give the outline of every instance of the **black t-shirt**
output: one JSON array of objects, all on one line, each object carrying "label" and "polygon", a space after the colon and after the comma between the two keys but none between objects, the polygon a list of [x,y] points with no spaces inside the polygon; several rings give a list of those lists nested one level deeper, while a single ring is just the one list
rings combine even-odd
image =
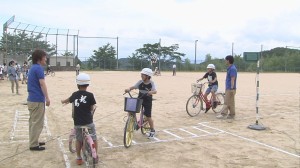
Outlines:
[{"label": "black t-shirt", "polygon": [[74,124],[75,126],[80,125],[85,125],[93,123],[93,117],[91,111],[91,106],[95,104],[96,104],[96,102],[93,94],[89,92],[85,91],[77,91],[73,93],[69,99],[70,103],[73,103],[74,109]]},{"label": "black t-shirt", "polygon": [[[207,78],[209,80],[207,81],[211,81],[214,80],[217,76],[215,72],[208,73],[208,71],[203,77],[203,78]],[[216,85],[218,85],[218,81],[217,81],[213,83],[209,83],[209,86]]]}]

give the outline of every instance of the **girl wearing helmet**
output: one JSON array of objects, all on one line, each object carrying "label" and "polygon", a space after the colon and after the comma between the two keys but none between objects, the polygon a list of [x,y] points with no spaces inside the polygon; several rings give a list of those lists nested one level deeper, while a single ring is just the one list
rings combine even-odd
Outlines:
[{"label": "girl wearing helmet", "polygon": [[[134,89],[139,89],[139,95],[138,97],[143,99],[143,101],[142,105],[144,108],[144,114],[146,117],[149,123],[150,127],[150,132],[148,136],[149,138],[153,138],[155,134],[154,123],[151,117],[152,107],[152,95],[157,93],[155,84],[154,83],[151,79],[151,77],[153,74],[152,70],[149,68],[143,68],[141,72],[141,79],[143,80],[139,80],[135,85],[130,87],[127,89],[125,89],[125,92],[128,92]],[[146,95],[146,96],[143,95],[147,94]]]},{"label": "girl wearing helmet", "polygon": [[78,89],[78,91],[74,92],[70,97],[64,100],[61,100],[61,103],[64,104],[73,103],[73,118],[76,131],[76,148],[77,158],[76,162],[79,166],[83,163],[81,155],[82,141],[82,135],[80,127],[85,126],[90,127],[91,131],[91,136],[94,142],[96,150],[97,152],[97,138],[96,133],[95,126],[93,122],[93,113],[96,107],[95,105],[96,103],[93,93],[87,91],[87,87],[89,86],[90,82],[90,77],[88,74],[84,73],[80,73],[76,78],[76,82]]},{"label": "girl wearing helmet", "polygon": [[[215,93],[217,92],[218,88],[218,83],[217,76],[214,70],[215,70],[215,68],[214,64],[208,64],[207,69],[207,71],[203,77],[197,80],[197,82],[198,82],[204,79],[205,78],[207,78],[209,85],[208,83],[208,87],[204,95],[204,97],[207,101],[207,97],[210,93],[212,94],[213,102],[213,108],[215,108],[217,104],[216,100],[216,96]],[[210,108],[207,108],[205,114],[209,109]]]}]

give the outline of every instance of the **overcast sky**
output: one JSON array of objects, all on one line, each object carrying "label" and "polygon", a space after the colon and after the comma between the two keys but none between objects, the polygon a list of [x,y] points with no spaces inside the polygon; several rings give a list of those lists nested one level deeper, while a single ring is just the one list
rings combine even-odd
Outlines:
[{"label": "overcast sky", "polygon": [[[196,53],[198,61],[204,59],[206,54],[211,54],[213,57],[222,58],[232,53],[232,46],[235,54],[241,54],[247,51],[260,51],[262,44],[264,50],[269,50],[275,47],[283,47],[287,46],[300,47],[300,0],[237,0],[84,0],[43,0],[17,0],[7,1],[1,0],[0,22],[2,25],[11,17],[15,15],[15,24],[18,22],[39,26],[36,30],[42,31],[43,27],[49,28],[53,28],[50,32],[58,28],[61,33],[67,33],[68,28],[70,34],[77,34],[79,29],[79,36],[115,37],[119,37],[119,58],[126,57],[134,53],[136,48],[141,48],[143,44],[150,43],[152,44],[161,41],[162,46],[169,46],[173,44],[179,44],[179,52],[185,53],[187,58],[194,60],[195,52],[195,45],[197,46]],[[92,53],[93,50],[110,42],[115,48],[117,44],[115,39],[102,38],[100,39],[79,39],[79,58],[88,58]],[[58,39],[65,50],[66,38],[62,36]],[[51,43],[55,43],[55,36],[47,38]],[[73,40],[70,36],[69,43],[69,51],[72,47]],[[1,25],[0,31],[1,33],[3,28]]]}]

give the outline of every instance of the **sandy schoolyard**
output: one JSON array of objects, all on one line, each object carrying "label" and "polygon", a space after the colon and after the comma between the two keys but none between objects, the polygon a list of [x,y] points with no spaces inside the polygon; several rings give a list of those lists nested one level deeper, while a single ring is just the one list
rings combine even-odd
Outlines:
[{"label": "sandy schoolyard", "polygon": [[[158,93],[154,97],[152,114],[157,134],[155,139],[149,140],[138,131],[134,135],[134,144],[129,148],[123,147],[123,131],[127,114],[123,111],[124,101],[123,90],[136,83],[140,78],[139,72],[91,71],[86,73],[90,74],[92,83],[88,90],[94,93],[98,107],[94,117],[98,136],[100,163],[98,167],[111,168],[205,168],[251,168],[255,167],[274,168],[300,168],[300,73],[259,73],[260,87],[259,113],[261,117],[259,123],[267,128],[262,131],[253,130],[246,128],[251,124],[255,123],[256,86],[255,73],[238,73],[236,101],[236,119],[231,123],[226,120],[215,119],[216,114],[210,110],[207,114],[201,113],[195,117],[189,117],[185,110],[186,101],[191,95],[191,83],[203,76],[204,72],[177,72],[177,76],[172,76],[171,72],[162,72],[162,76],[154,76],[153,80],[157,86]],[[20,84],[20,95],[15,95],[11,93],[9,81],[0,80],[0,123],[1,127],[0,138],[0,168],[57,168],[84,167],[84,165],[77,166],[75,162],[76,156],[68,151],[68,135],[73,125],[71,114],[71,105],[62,106],[60,100],[67,98],[77,89],[75,82],[75,72],[57,72],[55,77],[47,76],[46,81],[51,101],[51,105],[46,110],[45,126],[40,139],[46,142],[46,151],[29,151],[28,146],[28,110],[25,104],[27,96],[26,85]],[[224,91],[225,72],[217,72],[220,91]]]}]

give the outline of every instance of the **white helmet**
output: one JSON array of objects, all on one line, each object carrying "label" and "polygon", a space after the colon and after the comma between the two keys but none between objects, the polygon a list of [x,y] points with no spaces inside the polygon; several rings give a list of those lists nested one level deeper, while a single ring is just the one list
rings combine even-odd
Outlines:
[{"label": "white helmet", "polygon": [[90,84],[90,76],[88,74],[84,73],[81,73],[77,76],[76,81],[77,85],[85,85]]},{"label": "white helmet", "polygon": [[215,68],[214,64],[208,64],[207,69],[209,68],[214,69],[215,69]]},{"label": "white helmet", "polygon": [[152,70],[149,68],[143,68],[141,72],[141,74],[147,75],[148,76],[152,76],[153,74]]}]

